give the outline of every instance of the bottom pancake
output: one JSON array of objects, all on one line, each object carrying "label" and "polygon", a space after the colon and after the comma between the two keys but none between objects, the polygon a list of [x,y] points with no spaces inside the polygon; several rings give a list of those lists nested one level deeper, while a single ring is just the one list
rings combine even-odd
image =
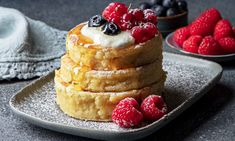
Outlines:
[{"label": "bottom pancake", "polygon": [[121,100],[127,97],[132,97],[136,99],[138,101],[140,101],[146,97],[151,94],[161,95],[164,89],[164,85],[165,77],[161,78],[163,79],[157,83],[148,86],[141,89],[127,91],[121,92],[97,92],[81,91],[77,89],[72,84],[63,82],[63,80],[61,79],[59,74],[57,73],[55,77],[55,87],[57,96],[56,97],[56,101],[59,106],[64,113],[72,117],[85,120],[104,121],[111,121],[111,115],[114,108],[118,103]]}]

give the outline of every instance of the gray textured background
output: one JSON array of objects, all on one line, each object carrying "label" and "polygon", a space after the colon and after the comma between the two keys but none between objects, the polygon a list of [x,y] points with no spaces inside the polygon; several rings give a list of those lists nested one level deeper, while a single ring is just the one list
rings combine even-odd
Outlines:
[{"label": "gray textured background", "polygon": [[[216,140],[221,141],[229,141],[235,140],[235,97],[234,99],[235,91],[235,64],[233,60],[232,62],[223,63],[224,73],[219,83],[215,87],[196,103],[177,118],[158,131],[142,140],[160,140],[164,141],[168,140],[170,141],[177,140],[196,141],[207,140],[212,141]],[[111,0],[66,0],[10,0],[0,0],[0,6],[10,7],[18,9],[31,18],[43,21],[50,25],[63,30],[68,30],[77,24],[88,19],[91,16],[102,11],[102,10]],[[64,134],[51,131],[35,126],[24,121],[15,116],[10,109],[8,102],[11,96],[21,88],[33,80],[22,81],[18,80],[12,80],[10,81],[0,81],[0,140],[13,140],[28,141],[36,140],[44,141],[51,140],[55,141],[70,140],[89,141],[90,139]],[[188,0],[189,10],[189,21],[191,21],[203,10],[210,7],[215,7],[220,10],[224,18],[229,19],[235,27],[235,0]],[[121,0],[129,5],[130,1],[134,6],[141,1],[133,0]],[[166,46],[164,46],[165,51],[174,52]]]}]

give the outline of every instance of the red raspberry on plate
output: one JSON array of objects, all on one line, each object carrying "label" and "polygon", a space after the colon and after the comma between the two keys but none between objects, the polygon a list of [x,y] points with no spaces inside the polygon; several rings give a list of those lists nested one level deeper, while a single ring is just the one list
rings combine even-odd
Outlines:
[{"label": "red raspberry on plate", "polygon": [[183,49],[186,51],[194,53],[198,53],[198,48],[202,40],[202,37],[199,35],[192,35],[194,36],[190,36],[186,41],[184,41],[183,45]]},{"label": "red raspberry on plate", "polygon": [[227,53],[235,53],[235,39],[231,37],[224,37],[226,38],[222,38],[218,41],[222,49]]},{"label": "red raspberry on plate", "polygon": [[141,112],[139,110],[139,105],[135,99],[133,98],[125,98],[119,102],[115,108],[112,113],[112,118],[113,122],[120,126],[120,127],[127,128],[138,126],[141,122],[143,118],[143,116]]},{"label": "red raspberry on plate", "polygon": [[118,18],[122,16],[126,13],[127,13],[128,9],[125,4],[117,2],[112,2],[114,3],[110,3],[104,10],[102,14],[102,15],[106,20],[111,21],[111,20],[117,18],[118,16]]},{"label": "red raspberry on plate", "polygon": [[121,105],[125,105],[129,104],[133,106],[137,109],[139,110],[139,105],[137,101],[133,98],[129,97],[128,97],[124,99],[119,102],[119,107]]},{"label": "red raspberry on plate", "polygon": [[155,121],[159,119],[164,116],[167,112],[167,107],[164,101],[161,96],[153,95],[151,95],[149,96],[143,100],[142,104],[141,102],[141,106],[140,108],[145,120],[154,121]]},{"label": "red raspberry on plate", "polygon": [[199,54],[208,55],[215,55],[222,54],[221,49],[219,45],[216,40],[213,40],[215,39],[211,36],[207,36],[203,38],[202,41],[199,46],[198,51]]},{"label": "red raspberry on plate", "polygon": [[154,37],[158,32],[157,28],[156,27],[153,23],[148,22],[146,23],[142,23],[141,25],[133,27],[131,30],[131,34],[133,38],[134,37],[136,43],[142,43],[147,41]]},{"label": "red raspberry on plate", "polygon": [[174,33],[173,38],[174,42],[181,47],[182,47],[183,43],[190,35],[190,31],[188,27],[184,27],[177,29]]},{"label": "red raspberry on plate", "polygon": [[190,30],[191,35],[199,35],[203,36],[203,37],[208,35],[212,35],[212,34],[214,30],[215,24],[221,19],[222,19],[220,14],[218,10],[214,8],[210,8],[212,9],[209,9],[202,13],[196,20],[191,23]]},{"label": "red raspberry on plate", "polygon": [[216,24],[214,31],[214,39],[217,40],[218,40],[225,37],[231,37],[233,34],[233,30],[231,25],[229,21],[227,20],[223,20],[225,19],[221,20]]}]

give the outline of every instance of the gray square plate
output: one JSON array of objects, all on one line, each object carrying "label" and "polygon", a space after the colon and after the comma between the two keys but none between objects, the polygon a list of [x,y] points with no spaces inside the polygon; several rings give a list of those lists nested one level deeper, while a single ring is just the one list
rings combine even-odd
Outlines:
[{"label": "gray square plate", "polygon": [[20,117],[31,123],[51,130],[95,139],[112,140],[132,140],[142,138],[154,132],[176,117],[196,101],[219,81],[222,73],[222,68],[219,64],[212,62],[200,59],[172,54],[168,53],[164,53],[164,59],[163,63],[164,69],[168,72],[165,86],[166,92],[164,95],[165,100],[169,107],[170,112],[159,120],[139,128],[129,129],[120,128],[112,122],[100,122],[77,120],[67,116],[59,109],[55,102],[55,94],[53,78],[54,78],[54,72],[51,73],[33,82],[21,90],[9,100],[10,106],[14,113]]}]

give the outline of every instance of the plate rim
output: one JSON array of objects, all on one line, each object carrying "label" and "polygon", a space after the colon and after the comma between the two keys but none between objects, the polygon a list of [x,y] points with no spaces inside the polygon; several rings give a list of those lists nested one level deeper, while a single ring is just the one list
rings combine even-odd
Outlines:
[{"label": "plate rim", "polygon": [[[21,111],[14,107],[13,101],[15,100],[16,102],[16,97],[21,94],[22,96],[23,91],[32,85],[34,85],[40,81],[44,81],[51,78],[54,72],[55,71],[53,71],[42,77],[37,79],[23,87],[19,91],[12,95],[12,96],[9,101],[10,108],[12,109],[13,113],[25,120],[31,123],[44,128],[59,132],[75,135],[84,137],[88,137],[89,136],[85,136],[67,132],[64,130],[63,132],[52,127],[61,127],[66,129],[67,130],[76,130],[79,132],[89,132],[92,134],[96,134],[97,136],[105,133],[106,138],[96,138],[90,137],[88,138],[99,139],[113,139],[112,136],[117,135],[124,137],[122,136],[128,136],[132,134],[138,134],[139,132],[139,136],[134,136],[133,139],[137,139],[145,137],[161,128],[163,126],[168,123],[179,115],[184,111],[187,109],[199,99],[217,83],[220,79],[222,75],[223,69],[219,64],[214,62],[198,58],[195,58],[187,56],[176,54],[164,52],[164,57],[169,56],[174,57],[185,58],[193,60],[200,61],[211,64],[212,65],[218,69],[217,73],[216,74],[210,81],[212,83],[207,83],[200,88],[198,92],[199,93],[196,93],[191,97],[187,99],[163,117],[160,119],[143,127],[137,128],[131,130],[113,131],[100,130],[82,127],[76,126],[64,125],[66,124],[57,123],[45,120],[39,118],[34,116],[32,116]],[[141,132],[146,132],[144,131],[149,130],[148,134],[142,135],[141,136]],[[129,140],[131,139],[126,139]]]}]

